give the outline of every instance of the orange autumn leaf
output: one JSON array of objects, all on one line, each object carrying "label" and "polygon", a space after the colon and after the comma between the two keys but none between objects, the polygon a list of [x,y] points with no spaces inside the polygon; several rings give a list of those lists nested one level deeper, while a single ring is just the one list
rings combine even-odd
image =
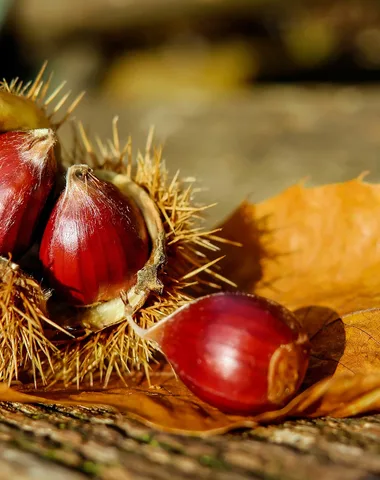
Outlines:
[{"label": "orange autumn leaf", "polygon": [[[337,375],[341,374],[352,375],[360,374],[364,375],[373,372],[380,372],[380,309],[369,309],[341,316],[335,316],[325,317],[326,322],[316,333],[310,333],[310,339],[312,347],[310,363],[305,384],[310,385],[317,381],[333,374]],[[303,312],[302,322],[308,331],[308,315]],[[321,310],[311,306],[314,316]]]},{"label": "orange autumn leaf", "polygon": [[226,247],[227,256],[223,266],[223,273],[237,284],[240,290],[257,293],[275,300],[293,310],[313,306],[327,307],[336,311],[339,315],[369,308],[380,306],[380,185],[367,184],[360,178],[344,183],[307,188],[300,184],[292,187],[272,198],[256,205],[244,202],[222,226],[225,237],[243,243],[242,249]]}]

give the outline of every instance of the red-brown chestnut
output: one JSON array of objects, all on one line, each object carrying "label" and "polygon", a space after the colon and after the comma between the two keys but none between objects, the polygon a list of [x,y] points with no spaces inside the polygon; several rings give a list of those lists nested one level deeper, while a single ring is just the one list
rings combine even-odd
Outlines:
[{"label": "red-brown chestnut", "polygon": [[306,334],[301,332],[292,313],[277,303],[258,296],[235,293],[219,293],[200,298],[181,308],[148,330],[142,329],[135,324],[131,316],[128,320],[131,326],[140,337],[155,342],[166,357],[179,377],[189,389],[201,399],[225,412],[236,414],[252,414],[281,407],[296,393],[302,382],[308,365],[309,355],[309,344]]},{"label": "red-brown chestnut", "polygon": [[40,249],[40,258],[49,282],[61,296],[74,305],[88,305],[113,299],[123,290],[128,290],[136,281],[137,272],[143,267],[149,256],[149,238],[142,214],[132,199],[125,196],[112,183],[98,179],[87,165],[74,165],[68,169],[66,188],[59,198],[46,226]]},{"label": "red-brown chestnut", "polygon": [[7,256],[10,252],[14,258],[21,256],[31,246],[36,225],[54,184],[57,170],[57,166],[53,150],[55,139],[54,132],[50,129],[36,129],[27,131],[14,131],[0,134],[0,255]]}]

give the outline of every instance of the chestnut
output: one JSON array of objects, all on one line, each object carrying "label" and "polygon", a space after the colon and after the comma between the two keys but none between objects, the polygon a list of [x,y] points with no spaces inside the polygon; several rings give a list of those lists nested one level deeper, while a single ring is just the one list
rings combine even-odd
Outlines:
[{"label": "chestnut", "polygon": [[34,235],[36,227],[55,182],[57,169],[57,165],[53,150],[56,139],[53,130],[44,128],[26,131],[13,131],[0,134],[0,255],[7,256],[12,253],[13,259],[22,256],[31,246],[34,240]]},{"label": "chestnut", "polygon": [[310,347],[306,334],[301,331],[293,314],[281,305],[262,297],[239,293],[224,292],[202,297],[182,307],[148,330],[144,330],[136,325],[130,316],[128,320],[135,332],[144,339],[153,341],[164,354],[183,383],[199,398],[225,412],[236,414],[252,414],[281,407],[297,392],[303,380],[308,364]]},{"label": "chestnut", "polygon": [[74,165],[68,169],[66,187],[57,202],[50,216],[44,232],[40,248],[40,258],[50,285],[69,303],[75,305],[88,305],[109,300],[117,297],[121,291],[129,289],[136,281],[137,272],[145,265],[149,255],[149,240],[147,230],[141,213],[132,198],[125,197],[112,183],[98,179],[87,165]]}]

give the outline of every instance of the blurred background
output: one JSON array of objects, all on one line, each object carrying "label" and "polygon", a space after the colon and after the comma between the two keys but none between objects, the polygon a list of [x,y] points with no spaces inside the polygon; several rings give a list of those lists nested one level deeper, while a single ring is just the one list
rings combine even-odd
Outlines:
[{"label": "blurred background", "polygon": [[2,55],[0,76],[9,80],[16,76],[26,80],[33,78],[45,59],[49,59],[49,71],[54,70],[57,84],[64,80],[75,95],[84,89],[88,92],[76,114],[92,132],[104,137],[110,136],[112,116],[119,114],[121,136],[125,139],[132,133],[135,146],[143,148],[149,127],[155,124],[157,141],[164,144],[167,164],[173,173],[180,167],[183,176],[196,176],[204,189],[200,196],[203,201],[219,203],[210,214],[209,222],[219,221],[245,198],[259,201],[306,177],[310,185],[349,179],[366,170],[371,170],[370,180],[380,180],[380,2],[375,0],[56,0],[0,0],[0,47]]}]

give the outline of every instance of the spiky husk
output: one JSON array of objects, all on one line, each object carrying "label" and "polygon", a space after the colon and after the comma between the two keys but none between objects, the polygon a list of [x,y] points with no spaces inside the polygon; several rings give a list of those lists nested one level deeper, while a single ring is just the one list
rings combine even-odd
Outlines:
[{"label": "spiky husk", "polygon": [[0,380],[9,384],[23,376],[27,381],[31,377],[36,385],[38,381],[46,384],[46,376],[54,372],[52,358],[56,357],[58,350],[47,338],[46,332],[49,328],[56,329],[60,328],[49,320],[46,313],[46,296],[37,282],[32,278],[23,273],[17,264],[0,257]]},{"label": "spiky husk", "polygon": [[[164,285],[163,294],[152,292],[146,303],[134,316],[136,323],[146,329],[198,295],[211,289],[220,289],[223,283],[233,285],[218,272],[218,260],[216,253],[219,249],[214,243],[225,241],[217,236],[218,230],[206,231],[202,226],[202,213],[212,206],[200,206],[194,203],[194,195],[198,190],[194,179],[180,180],[178,171],[171,179],[163,161],[161,148],[152,148],[153,129],[150,133],[144,153],[138,152],[135,164],[132,159],[132,147],[130,138],[123,148],[120,144],[116,118],[113,123],[113,140],[106,143],[96,140],[97,149],[89,140],[82,126],[78,126],[82,142],[78,144],[68,163],[87,163],[98,169],[105,169],[126,175],[146,189],[157,205],[161,213],[166,234],[167,246],[167,263],[160,278]],[[52,380],[80,386],[83,382],[92,384],[100,382],[106,386],[114,372],[124,379],[125,375],[136,369],[144,369],[148,374],[150,362],[155,352],[151,345],[138,337],[130,329],[126,321],[96,333],[89,333],[81,340],[66,342],[55,362],[55,374]]]},{"label": "spiky husk", "polygon": [[[9,82],[5,80],[0,81],[0,131],[21,130],[50,127],[56,130],[60,127],[68,120],[79,103],[84,96],[84,92],[78,95],[66,108],[65,105],[71,95],[70,91],[63,93],[66,82],[62,82],[54,90],[50,92],[53,78],[52,72],[45,81],[43,78],[47,67],[47,62],[45,62],[34,80],[29,82],[25,83],[17,78]],[[2,94],[6,95],[2,99]]]}]

